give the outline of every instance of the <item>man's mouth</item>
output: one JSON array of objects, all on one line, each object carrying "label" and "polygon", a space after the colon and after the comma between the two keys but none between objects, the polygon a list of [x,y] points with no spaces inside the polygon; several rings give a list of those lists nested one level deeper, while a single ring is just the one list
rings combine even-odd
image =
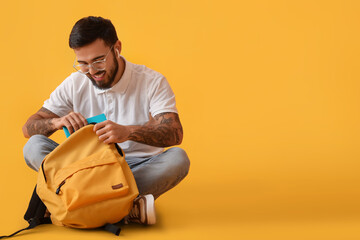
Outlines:
[{"label": "man's mouth", "polygon": [[105,75],[105,71],[101,72],[100,72],[93,75],[91,75],[94,80],[97,81],[102,81],[104,79]]}]

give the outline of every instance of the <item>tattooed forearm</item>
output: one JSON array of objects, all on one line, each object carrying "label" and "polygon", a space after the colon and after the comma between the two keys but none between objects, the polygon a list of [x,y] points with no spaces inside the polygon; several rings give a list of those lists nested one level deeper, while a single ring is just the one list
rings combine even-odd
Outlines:
[{"label": "tattooed forearm", "polygon": [[27,131],[30,136],[37,134],[48,136],[52,135],[57,129],[54,129],[52,122],[52,119],[37,119],[39,120],[34,120],[29,124],[27,126]]},{"label": "tattooed forearm", "polygon": [[37,112],[42,112],[42,113],[50,115],[54,115],[54,113],[47,109],[43,107]]},{"label": "tattooed forearm", "polygon": [[178,114],[174,113],[162,113],[157,115],[146,124],[136,129],[130,134],[129,139],[138,142],[146,144],[153,146],[162,147],[166,147],[180,144],[182,140],[183,132],[182,128]]},{"label": "tattooed forearm", "polygon": [[43,107],[31,116],[29,118],[23,127],[23,132],[24,136],[28,138],[36,134],[41,134],[47,136],[49,136],[57,130],[57,129],[54,125],[54,119],[59,118],[59,116],[53,113],[47,109]]}]

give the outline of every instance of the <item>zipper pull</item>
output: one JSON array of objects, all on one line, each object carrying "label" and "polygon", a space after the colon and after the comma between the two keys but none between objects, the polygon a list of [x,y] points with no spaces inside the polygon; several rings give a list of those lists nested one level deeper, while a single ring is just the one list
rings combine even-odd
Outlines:
[{"label": "zipper pull", "polygon": [[64,185],[66,181],[64,181],[66,180],[62,181],[56,191],[56,193],[58,196],[60,192],[60,188]]}]

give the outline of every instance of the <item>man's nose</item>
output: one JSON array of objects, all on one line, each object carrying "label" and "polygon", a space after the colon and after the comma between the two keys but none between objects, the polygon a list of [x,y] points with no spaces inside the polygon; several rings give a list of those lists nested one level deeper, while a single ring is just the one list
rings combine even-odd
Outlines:
[{"label": "man's nose", "polygon": [[96,73],[97,71],[98,73],[98,71],[94,69],[92,65],[90,65],[89,68],[89,73],[92,75]]}]

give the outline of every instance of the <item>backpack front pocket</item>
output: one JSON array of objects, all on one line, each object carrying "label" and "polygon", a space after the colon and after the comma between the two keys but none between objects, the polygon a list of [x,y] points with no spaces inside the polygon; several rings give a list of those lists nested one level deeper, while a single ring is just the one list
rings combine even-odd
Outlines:
[{"label": "backpack front pocket", "polygon": [[92,204],[106,200],[123,196],[127,194],[129,190],[129,187],[123,172],[121,165],[116,156],[111,149],[105,149],[107,150],[96,153],[74,163],[58,171],[55,177],[56,193],[63,201],[68,211],[71,211],[87,205]]}]

